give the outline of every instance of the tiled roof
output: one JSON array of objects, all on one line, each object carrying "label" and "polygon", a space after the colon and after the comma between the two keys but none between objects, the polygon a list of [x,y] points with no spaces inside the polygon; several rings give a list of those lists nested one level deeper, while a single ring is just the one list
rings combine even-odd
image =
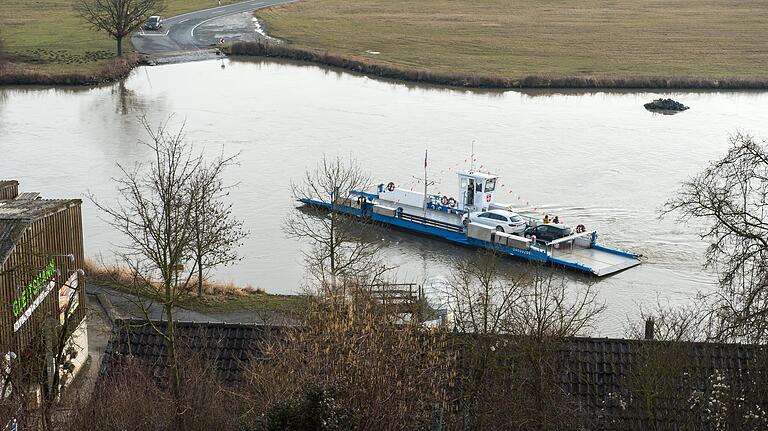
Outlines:
[{"label": "tiled roof", "polygon": [[[577,411],[584,417],[609,429],[701,429],[706,423],[702,416],[719,375],[724,381],[730,394],[743,394],[749,404],[768,406],[768,391],[750,392],[753,387],[768,387],[768,349],[764,346],[735,344],[592,338],[569,338],[559,350],[561,371],[560,384]],[[648,401],[653,403],[653,424],[642,404]]]},{"label": "tiled roof", "polygon": [[[218,378],[227,383],[238,383],[242,381],[243,364],[247,363],[254,355],[258,355],[261,341],[269,329],[262,326],[242,324],[186,322],[175,322],[175,331],[181,356],[215,362]],[[108,374],[130,356],[151,367],[155,375],[162,376],[167,375],[167,349],[163,337],[150,325],[138,320],[116,320],[112,338],[105,352],[101,371]],[[155,322],[153,326],[162,331],[166,331],[165,322]]]},{"label": "tiled roof", "polygon": [[[566,339],[554,349],[559,375],[555,379],[566,395],[565,401],[590,429],[701,429],[702,419],[691,415],[701,411],[702,404],[711,394],[714,380],[718,374],[728,377],[728,384],[733,393],[743,393],[751,388],[768,388],[768,359],[766,347],[752,345],[654,341],[580,337]],[[239,324],[178,322],[176,328],[180,343],[188,351],[203,353],[206,358],[214,358],[219,376],[223,381],[235,383],[242,382],[242,365],[260,354],[260,343],[266,334],[266,327]],[[162,338],[148,325],[141,325],[139,321],[119,321],[102,363],[102,371],[107,373],[130,355],[152,366],[156,373],[164,374],[167,351]],[[640,388],[646,391],[650,387],[654,401],[652,427],[648,413],[644,411]],[[750,393],[749,402],[768,406],[768,391],[764,390],[756,395]]]}]

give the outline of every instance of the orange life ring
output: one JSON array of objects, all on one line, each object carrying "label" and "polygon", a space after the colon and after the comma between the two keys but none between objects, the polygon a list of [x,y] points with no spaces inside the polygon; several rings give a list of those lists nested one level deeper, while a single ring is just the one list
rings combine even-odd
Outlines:
[{"label": "orange life ring", "polygon": [[387,190],[391,192],[394,191],[395,187],[395,186],[394,182],[389,182],[387,185]]}]

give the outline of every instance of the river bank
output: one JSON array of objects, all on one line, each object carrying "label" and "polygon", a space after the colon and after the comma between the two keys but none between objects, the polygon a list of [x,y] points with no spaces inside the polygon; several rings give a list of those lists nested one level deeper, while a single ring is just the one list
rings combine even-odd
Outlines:
[{"label": "river bank", "polygon": [[302,61],[339,68],[358,73],[396,80],[457,87],[500,89],[540,89],[545,88],[600,89],[698,89],[721,90],[768,89],[768,78],[716,78],[673,76],[567,76],[529,75],[517,78],[499,75],[478,73],[444,72],[414,67],[403,67],[379,62],[361,57],[313,49],[303,48],[279,42],[258,41],[254,42],[237,42],[223,47],[222,51],[227,55],[278,58]]},{"label": "river bank", "polygon": [[118,81],[127,77],[134,68],[141,63],[139,55],[130,54],[123,57],[107,60],[83,69],[52,69],[24,63],[10,63],[0,66],[0,86],[6,85],[80,86],[94,86]]}]

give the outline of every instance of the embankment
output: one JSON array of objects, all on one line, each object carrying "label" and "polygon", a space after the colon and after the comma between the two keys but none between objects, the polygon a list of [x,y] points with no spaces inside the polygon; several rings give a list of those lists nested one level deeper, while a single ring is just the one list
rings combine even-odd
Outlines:
[{"label": "embankment", "polygon": [[654,89],[715,89],[719,90],[750,89],[768,89],[768,78],[716,78],[665,76],[629,76],[625,77],[528,75],[520,78],[514,78],[491,74],[449,73],[417,68],[408,68],[379,63],[369,59],[317,50],[294,47],[289,44],[260,41],[256,42],[237,42],[222,49],[227,55],[270,57],[310,62],[339,68],[368,75],[389,79],[461,87],[484,88],[551,88]]},{"label": "embankment", "polygon": [[10,63],[0,66],[0,85],[46,85],[69,86],[83,86],[98,85],[116,81],[127,77],[135,66],[139,64],[139,57],[134,55],[113,59],[105,62],[101,67],[91,71],[50,71],[22,63]]}]

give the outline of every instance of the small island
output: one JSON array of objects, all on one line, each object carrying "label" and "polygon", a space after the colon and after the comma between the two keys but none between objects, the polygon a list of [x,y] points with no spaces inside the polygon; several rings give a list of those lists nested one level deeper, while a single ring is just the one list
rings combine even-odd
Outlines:
[{"label": "small island", "polygon": [[672,99],[664,99],[660,98],[650,102],[643,105],[647,110],[656,111],[673,111],[677,112],[684,111],[690,108]]}]

